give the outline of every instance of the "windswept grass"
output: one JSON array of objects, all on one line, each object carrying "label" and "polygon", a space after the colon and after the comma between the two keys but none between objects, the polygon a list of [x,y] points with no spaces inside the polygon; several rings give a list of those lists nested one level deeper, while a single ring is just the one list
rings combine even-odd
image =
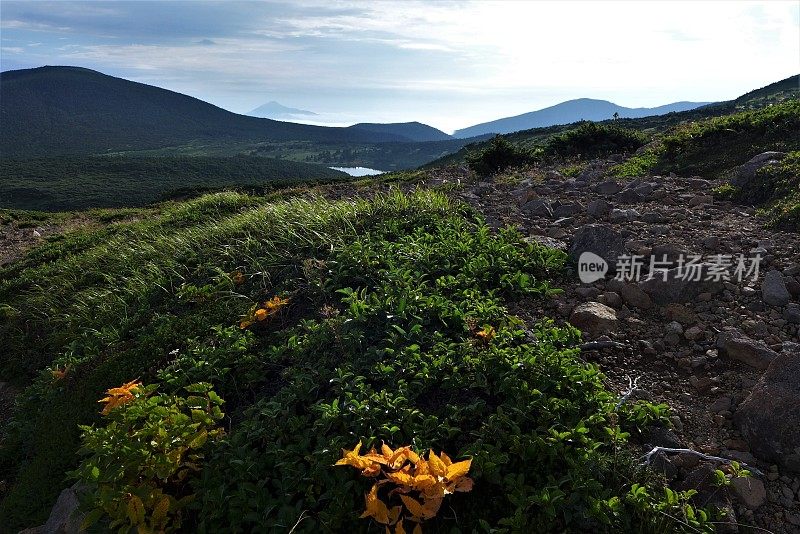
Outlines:
[{"label": "windswept grass", "polygon": [[[11,486],[0,507],[0,522],[11,530],[41,522],[78,459],[78,424],[101,425],[97,401],[105,389],[138,379],[159,388],[161,404],[192,383],[209,382],[224,399],[226,436],[209,445],[202,469],[187,481],[196,498],[183,519],[183,531],[195,532],[342,531],[367,532],[375,527],[358,518],[367,484],[353,472],[332,467],[341,448],[364,444],[409,443],[420,452],[430,448],[473,458],[474,491],[447,500],[452,509],[426,524],[426,531],[445,532],[462,529],[508,531],[620,530],[629,532],[710,528],[705,513],[688,504],[689,495],[671,493],[631,462],[625,447],[628,435],[665,420],[665,407],[644,403],[618,405],[597,368],[578,359],[579,333],[571,327],[559,328],[545,318],[529,330],[505,308],[510,300],[547,298],[555,292],[547,280],[564,265],[564,253],[525,243],[513,229],[493,234],[471,211],[432,191],[333,202],[311,195],[270,201],[235,193],[217,194],[166,207],[156,216],[50,242],[0,274],[1,332],[9,351],[1,372],[32,384],[23,394],[16,416],[3,438],[0,474]],[[281,302],[279,309],[268,321],[238,324],[258,302]],[[84,482],[94,484],[90,468]]]}]

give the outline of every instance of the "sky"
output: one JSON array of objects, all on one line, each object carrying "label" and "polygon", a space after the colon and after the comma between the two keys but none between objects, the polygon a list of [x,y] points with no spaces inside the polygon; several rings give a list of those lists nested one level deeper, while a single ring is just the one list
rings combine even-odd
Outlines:
[{"label": "sky", "polygon": [[449,132],[472,124],[532,111],[576,97],[602,98],[629,107],[655,106],[677,101],[716,101],[729,99],[800,72],[800,0],[738,1],[654,1],[590,2],[456,1],[251,1],[247,2],[143,1],[1,1],[0,6],[0,67],[3,71],[47,65],[75,65],[188,94],[237,113],[245,113],[270,100],[317,113],[310,122],[339,125],[361,122],[423,122]]}]

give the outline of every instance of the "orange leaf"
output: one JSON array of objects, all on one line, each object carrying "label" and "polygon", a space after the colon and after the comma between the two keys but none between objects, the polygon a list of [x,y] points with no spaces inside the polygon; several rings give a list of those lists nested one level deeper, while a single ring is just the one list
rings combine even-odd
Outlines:
[{"label": "orange leaf", "polygon": [[367,468],[363,469],[361,475],[368,477],[375,477],[379,475],[381,471],[380,465],[376,463],[371,463]]},{"label": "orange leaf", "polygon": [[97,402],[106,403],[106,405],[101,412],[104,415],[106,415],[116,408],[134,399],[133,393],[141,386],[140,382],[134,380],[116,388],[111,388],[106,391],[107,396]]},{"label": "orange leaf", "polygon": [[440,457],[444,464],[448,467],[452,464],[452,461],[447,454],[443,451],[441,451],[440,456]]},{"label": "orange leaf", "polygon": [[361,518],[372,517],[379,523],[384,524],[390,524],[389,511],[385,503],[378,498],[377,495],[379,484],[375,483],[369,493],[365,495],[366,509],[364,513],[360,516]]},{"label": "orange leaf", "polygon": [[464,476],[468,473],[471,466],[471,459],[459,462],[447,466],[446,471],[446,479],[453,481],[458,479]]},{"label": "orange leaf", "polygon": [[427,489],[432,487],[437,484],[437,480],[432,476],[427,474],[418,475],[414,478],[413,482],[415,489],[423,491]]},{"label": "orange leaf", "polygon": [[443,498],[435,498],[433,499],[427,499],[423,506],[423,519],[429,519],[435,517],[439,510],[442,504]]},{"label": "orange leaf", "polygon": [[415,527],[412,533],[413,534],[422,534],[422,529],[420,524],[418,522]]},{"label": "orange leaf", "polygon": [[435,453],[431,448],[428,457],[428,463],[430,470],[431,474],[442,478],[446,476],[447,472],[447,467],[444,463]]},{"label": "orange leaf", "polygon": [[259,321],[263,321],[267,318],[268,314],[267,310],[265,309],[259,309],[255,311],[254,317]]},{"label": "orange leaf", "polygon": [[381,451],[383,455],[387,460],[393,456],[393,451],[389,446],[384,443],[383,443],[381,447]]},{"label": "orange leaf", "polygon": [[494,327],[490,326],[485,326],[482,330],[475,332],[475,336],[483,342],[487,343],[495,336],[496,332]]},{"label": "orange leaf", "polygon": [[406,473],[400,472],[395,472],[393,473],[387,473],[386,475],[388,479],[395,483],[399,485],[413,487],[415,479],[412,475]]},{"label": "orange leaf", "polygon": [[455,492],[468,492],[472,490],[474,484],[472,479],[467,477],[463,477],[465,478],[460,479],[455,486]]},{"label": "orange leaf", "polygon": [[406,534],[406,532],[403,525],[403,520],[401,519],[397,524],[395,528],[395,534]]},{"label": "orange leaf", "polygon": [[420,518],[424,517],[424,509],[422,505],[415,499],[411,497],[404,495],[400,495],[401,499],[410,513],[415,517]]}]

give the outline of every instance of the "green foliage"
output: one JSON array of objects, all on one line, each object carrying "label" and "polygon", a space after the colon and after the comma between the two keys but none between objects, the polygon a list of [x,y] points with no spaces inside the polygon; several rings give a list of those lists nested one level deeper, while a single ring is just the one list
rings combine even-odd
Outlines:
[{"label": "green foliage", "polygon": [[346,174],[322,166],[255,156],[217,157],[188,157],[184,156],[136,157],[114,156],[92,157],[66,157],[20,160],[0,159],[0,173],[4,177],[0,184],[0,197],[5,208],[59,211],[103,207],[140,206],[173,197],[197,196],[198,192],[228,187],[262,192],[267,189],[303,182],[335,181],[348,179]]},{"label": "green foliage", "polygon": [[737,187],[727,183],[713,189],[712,191],[715,197],[721,200],[731,200],[737,197],[741,194],[741,189]]},{"label": "green foliage", "polygon": [[630,157],[623,162],[613,167],[609,172],[610,176],[623,177],[637,177],[649,175],[658,162],[658,154],[657,150],[648,148],[640,153]]},{"label": "green foliage", "polygon": [[216,424],[224,416],[220,407],[223,401],[211,388],[210,384],[198,383],[185,387],[188,396],[163,396],[155,394],[156,385],[134,387],[131,400],[109,411],[104,426],[82,426],[82,446],[79,452],[86,457],[71,475],[88,488],[90,508],[85,525],[106,517],[110,520],[109,528],[125,534],[135,527],[141,532],[170,532],[180,528],[185,508],[195,497],[190,488],[190,482],[202,468],[207,445],[220,439],[224,433]]},{"label": "green foliage", "polygon": [[800,149],[800,100],[794,99],[762,109],[753,110],[691,123],[677,128],[662,138],[663,151],[655,168],[659,172],[674,172],[682,176],[698,175],[708,178],[717,178],[760,153],[770,150],[788,151]]},{"label": "green foliage", "polygon": [[544,149],[545,153],[548,157],[564,159],[577,158],[593,158],[618,153],[632,152],[646,143],[646,137],[638,132],[613,125],[591,122],[582,122],[578,127],[555,136],[548,141]]},{"label": "green foliage", "polygon": [[[665,524],[680,532],[690,511],[638,471],[626,452],[627,434],[666,418],[664,407],[642,403],[617,408],[617,397],[605,389],[600,369],[579,359],[579,332],[543,317],[529,330],[507,310],[508,303],[546,298],[557,291],[547,283],[564,266],[565,253],[526,243],[515,230],[493,233],[467,209],[432,191],[348,201],[296,198],[263,204],[233,193],[205,197],[177,205],[151,220],[119,224],[115,233],[71,244],[73,252],[60,255],[57,243],[46,245],[46,263],[25,259],[10,278],[0,278],[0,299],[19,313],[2,323],[2,334],[11,338],[8,367],[37,377],[24,394],[0,460],[3,477],[14,484],[0,508],[3,523],[13,529],[38,522],[60,489],[61,473],[76,466],[77,426],[96,422],[99,393],[135,376],[160,385],[157,405],[167,411],[180,404],[180,389],[196,382],[209,382],[226,401],[230,433],[207,450],[200,473],[176,492],[161,490],[179,500],[190,493],[198,496],[181,511],[182,528],[191,532],[368,531],[369,523],[357,519],[368,484],[355,473],[331,466],[352,444],[410,443],[415,450],[445,450],[459,458],[472,457],[473,492],[451,496],[452,513],[443,513],[430,523],[431,532],[480,527],[496,531],[626,530],[633,533]],[[237,324],[253,305],[275,295],[291,299],[278,317],[240,329]],[[156,428],[165,418],[143,414],[130,428]],[[649,493],[637,501],[627,497],[635,481]],[[112,411],[109,417],[122,417],[136,405],[129,402]]]},{"label": "green foliage", "polygon": [[519,148],[508,141],[505,137],[498,135],[493,138],[491,142],[484,148],[468,155],[466,160],[469,168],[480,176],[490,176],[500,172],[510,167],[519,166],[527,163],[531,163],[533,159],[530,153]]},{"label": "green foliage", "polygon": [[[745,184],[740,189],[735,187],[731,190],[729,198],[753,205],[761,206],[762,213],[768,218],[770,226],[790,231],[800,232],[800,151],[791,152],[780,162],[765,166],[758,170],[754,179]],[[729,184],[723,187],[732,188]]]}]

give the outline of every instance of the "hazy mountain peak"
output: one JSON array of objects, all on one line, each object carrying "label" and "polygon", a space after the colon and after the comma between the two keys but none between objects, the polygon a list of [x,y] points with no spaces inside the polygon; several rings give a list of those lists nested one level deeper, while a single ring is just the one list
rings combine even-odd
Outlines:
[{"label": "hazy mountain peak", "polygon": [[317,114],[311,111],[295,108],[285,106],[274,100],[266,103],[248,112],[247,115],[263,118],[280,119],[287,119],[296,118],[299,116],[316,116]]}]

